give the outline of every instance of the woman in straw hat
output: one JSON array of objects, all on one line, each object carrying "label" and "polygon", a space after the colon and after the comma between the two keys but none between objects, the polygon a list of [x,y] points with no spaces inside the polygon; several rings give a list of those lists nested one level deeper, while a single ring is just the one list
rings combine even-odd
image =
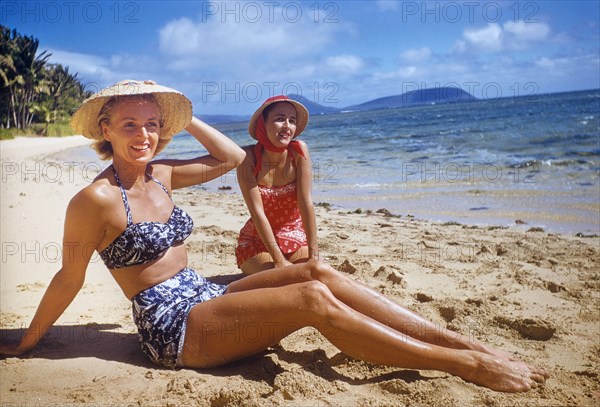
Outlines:
[{"label": "woman in straw hat", "polygon": [[245,147],[246,159],[237,171],[239,185],[251,216],[240,232],[236,249],[236,259],[239,268],[248,275],[264,270],[307,261],[318,256],[317,230],[311,190],[312,182],[311,161],[306,143],[296,140],[306,127],[309,115],[307,109],[300,103],[285,96],[276,96],[268,99],[254,112],[248,127],[248,132],[258,142],[253,146]]},{"label": "woman in straw hat", "polygon": [[[132,301],[132,310],[143,350],[152,361],[166,367],[204,368],[221,365],[263,351],[294,331],[307,326],[315,327],[336,346],[348,355],[368,362],[406,368],[441,370],[457,375],[468,381],[500,391],[525,391],[545,381],[547,374],[543,371],[456,333],[440,330],[432,323],[391,301],[375,291],[324,264],[314,261],[260,272],[225,285],[211,283],[187,267],[187,255],[183,241],[192,231],[192,219],[170,200],[171,190],[213,179],[243,161],[244,152],[218,131],[191,117],[191,104],[182,94],[169,88],[146,82],[127,81],[113,85],[85,101],[72,119],[73,126],[96,141],[96,148],[104,157],[112,157],[112,164],[70,201],[66,214],[62,268],[54,277],[45,293],[29,327],[18,344],[0,344],[0,355],[20,355],[33,348],[71,302],[82,286],[92,247],[96,249],[125,295]],[[155,155],[171,137],[185,127],[208,151],[209,155],[189,160],[153,160]],[[250,338],[246,337],[247,328],[254,332]]]}]

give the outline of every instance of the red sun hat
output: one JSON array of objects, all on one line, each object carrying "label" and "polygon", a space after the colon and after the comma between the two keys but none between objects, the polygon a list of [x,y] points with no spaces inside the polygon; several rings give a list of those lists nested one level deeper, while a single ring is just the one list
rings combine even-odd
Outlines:
[{"label": "red sun hat", "polygon": [[286,102],[290,103],[295,107],[297,116],[296,121],[296,130],[294,138],[298,136],[303,132],[307,125],[309,117],[308,111],[304,105],[284,95],[278,95],[267,99],[254,113],[251,118],[248,127],[249,134],[255,139],[257,139],[256,130],[257,121],[267,107],[275,103],[282,102]]}]

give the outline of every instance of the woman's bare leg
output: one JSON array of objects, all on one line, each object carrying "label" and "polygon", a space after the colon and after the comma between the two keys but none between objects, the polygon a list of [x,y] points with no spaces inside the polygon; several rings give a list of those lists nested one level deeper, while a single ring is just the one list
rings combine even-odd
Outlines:
[{"label": "woman's bare leg", "polygon": [[271,256],[268,252],[262,252],[250,258],[240,265],[240,269],[246,276],[252,275],[261,271],[269,270],[274,268],[274,264],[273,260]]},{"label": "woman's bare leg", "polygon": [[[274,268],[274,263],[271,255],[267,252],[262,252],[246,260],[240,267],[241,271],[246,275],[251,275],[261,271],[269,270]],[[309,259],[308,250],[308,246],[302,246],[300,249],[293,253],[288,258],[289,262],[293,264],[307,262]]]},{"label": "woman's bare leg", "polygon": [[230,284],[228,292],[234,292],[259,288],[274,287],[308,281],[319,281],[325,284],[337,299],[360,313],[369,317],[398,331],[421,341],[449,348],[475,350],[496,356],[513,359],[507,352],[489,347],[478,341],[468,338],[461,334],[441,327],[412,311],[398,304],[371,288],[353,279],[325,264],[311,261],[310,262],[291,266],[285,268],[269,270],[247,277]]},{"label": "woman's bare leg", "polygon": [[279,287],[251,290],[227,294],[194,307],[188,318],[183,356],[183,363],[189,367],[203,367],[216,366],[255,354],[278,342],[287,335],[303,327],[312,326],[316,328],[341,351],[352,357],[372,363],[405,368],[444,371],[458,376],[468,381],[499,391],[513,392],[526,391],[545,380],[545,374],[521,362],[515,362],[498,358],[476,351],[448,349],[416,340],[356,311],[336,298],[325,284],[317,281],[311,281]]},{"label": "woman's bare leg", "polygon": [[308,261],[310,257],[309,256],[308,246],[303,246],[295,252],[288,256],[288,260],[292,263],[294,264],[303,263]]}]

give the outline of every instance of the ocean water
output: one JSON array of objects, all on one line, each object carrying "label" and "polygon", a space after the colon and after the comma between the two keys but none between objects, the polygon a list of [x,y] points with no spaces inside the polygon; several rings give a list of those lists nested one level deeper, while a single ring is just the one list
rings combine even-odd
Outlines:
[{"label": "ocean water", "polygon": [[[393,214],[443,222],[457,222],[471,225],[492,226],[543,227],[546,231],[568,233],[600,234],[600,90],[397,108],[393,109],[311,116],[308,127],[300,137],[308,144],[313,164],[313,198],[316,203],[326,203],[341,211],[388,209]],[[176,137],[163,154],[172,157],[188,158],[206,152],[189,134]],[[246,130],[246,123],[231,123],[214,126],[241,145],[253,144]],[[202,187],[212,190],[227,186],[238,192],[234,171]]]}]

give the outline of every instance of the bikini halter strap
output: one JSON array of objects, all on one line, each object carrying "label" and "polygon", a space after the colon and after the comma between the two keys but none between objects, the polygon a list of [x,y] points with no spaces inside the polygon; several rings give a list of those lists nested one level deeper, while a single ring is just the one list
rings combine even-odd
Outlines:
[{"label": "bikini halter strap", "polygon": [[[120,189],[122,198],[127,216],[127,221],[129,225],[133,224],[132,216],[125,189],[122,184],[115,167],[111,165],[116,182]],[[172,201],[172,198],[166,188],[161,182],[146,171],[144,174],[159,185],[169,197]]]}]

